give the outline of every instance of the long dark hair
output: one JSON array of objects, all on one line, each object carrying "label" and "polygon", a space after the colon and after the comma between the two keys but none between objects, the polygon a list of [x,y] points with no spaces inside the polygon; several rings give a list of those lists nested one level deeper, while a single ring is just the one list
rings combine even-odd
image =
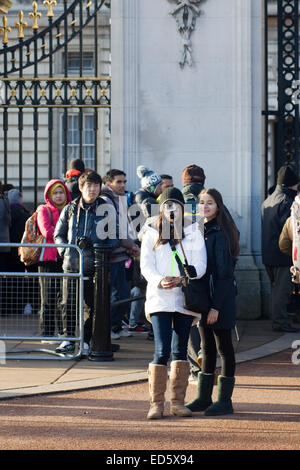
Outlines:
[{"label": "long dark hair", "polygon": [[176,246],[184,237],[184,228],[183,230],[184,224],[184,209],[180,204],[180,206],[182,210],[182,218],[181,222],[182,232],[181,234],[176,233],[176,222],[175,224],[171,224],[170,229],[170,238],[166,239],[167,238],[163,238],[163,223],[170,223],[165,217],[163,213],[163,210],[161,210],[158,219],[158,224],[157,222],[159,236],[153,248],[153,250],[157,250],[156,249],[159,245],[163,245],[169,243],[171,240]]},{"label": "long dark hair", "polygon": [[234,223],[224,205],[222,197],[220,192],[213,188],[208,189],[203,189],[199,195],[199,200],[201,197],[201,195],[206,194],[210,195],[216,203],[218,208],[216,216],[216,220],[218,225],[223,231],[227,239],[229,246],[229,250],[232,257],[236,259],[239,254],[240,249],[239,246],[239,234],[237,229]]}]

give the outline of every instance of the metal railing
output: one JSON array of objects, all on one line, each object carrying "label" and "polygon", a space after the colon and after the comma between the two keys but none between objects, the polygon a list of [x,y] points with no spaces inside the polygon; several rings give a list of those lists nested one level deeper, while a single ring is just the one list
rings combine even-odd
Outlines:
[{"label": "metal railing", "polygon": [[[19,272],[0,272],[0,341],[5,344],[5,359],[44,359],[67,360],[79,358],[82,352],[83,344],[84,321],[83,308],[84,281],[83,252],[77,245],[56,244],[54,248],[72,248],[78,252],[78,271],[73,273],[33,271]],[[63,296],[63,284],[67,281],[68,290],[68,302],[63,307],[72,320],[72,335],[63,336],[62,307],[64,301]],[[56,351],[56,347],[64,340],[73,341],[76,347],[73,353],[64,353]],[[23,247],[37,247],[37,244],[6,243],[0,243],[0,247],[18,248]],[[44,244],[41,246],[53,248],[53,244]],[[48,343],[49,347],[45,348],[43,345]]]}]

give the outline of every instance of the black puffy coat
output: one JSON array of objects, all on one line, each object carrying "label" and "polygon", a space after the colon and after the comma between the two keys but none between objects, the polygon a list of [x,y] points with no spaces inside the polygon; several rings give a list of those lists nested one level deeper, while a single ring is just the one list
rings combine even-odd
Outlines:
[{"label": "black puffy coat", "polygon": [[[219,311],[218,320],[212,327],[214,328],[231,329],[235,328],[236,307],[235,294],[236,292],[234,274],[235,260],[230,254],[228,241],[224,233],[217,223],[216,218],[204,224],[204,235],[207,253],[207,268],[205,277],[210,287],[211,295],[211,307]],[[203,316],[200,322],[200,326],[207,326],[206,321],[208,316]]]},{"label": "black puffy coat", "polygon": [[155,195],[143,189],[141,189],[135,193],[135,202],[140,208],[145,218],[146,218],[157,215],[159,212],[159,205],[156,199]]},{"label": "black puffy coat", "polygon": [[265,266],[292,266],[292,261],[291,257],[281,252],[279,246],[279,238],[283,227],[287,219],[290,215],[291,206],[297,193],[296,191],[277,185],[275,191],[262,203],[262,260]]},{"label": "black puffy coat", "polygon": [[[108,204],[99,196],[94,203],[89,205],[85,205],[81,198],[77,198],[65,207],[61,213],[54,232],[54,239],[55,243],[71,244],[75,244],[78,239],[84,237],[90,241],[89,246],[83,249],[84,265],[84,274],[91,276],[94,272],[94,252],[93,245],[97,243],[105,244],[113,248],[119,245],[119,241],[116,239],[108,238],[104,241],[99,239],[97,232],[97,223],[105,218],[101,215],[97,215],[97,210],[101,204]],[[78,272],[79,267],[78,260],[79,256],[77,250],[73,248],[58,248],[58,252],[63,258],[63,268],[64,272]]]}]

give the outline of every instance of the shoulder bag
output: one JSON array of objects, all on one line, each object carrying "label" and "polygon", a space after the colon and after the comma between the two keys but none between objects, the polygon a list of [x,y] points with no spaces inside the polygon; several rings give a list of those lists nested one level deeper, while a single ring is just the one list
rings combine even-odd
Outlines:
[{"label": "shoulder bag", "polygon": [[198,313],[206,314],[210,311],[211,302],[209,292],[209,286],[207,282],[203,277],[199,279],[194,279],[197,275],[196,269],[193,265],[189,265],[181,242],[180,244],[184,258],[184,263],[182,263],[175,246],[170,241],[170,245],[179,268],[180,273],[183,278],[182,289],[183,296],[184,300],[184,308],[191,311]]}]

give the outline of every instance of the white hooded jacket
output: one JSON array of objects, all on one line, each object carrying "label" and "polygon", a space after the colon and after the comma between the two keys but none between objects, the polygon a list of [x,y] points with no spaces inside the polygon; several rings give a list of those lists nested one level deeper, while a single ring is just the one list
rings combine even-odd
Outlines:
[{"label": "white hooded jacket", "polygon": [[[183,306],[183,297],[181,287],[178,287],[168,290],[158,287],[162,279],[167,276],[180,276],[178,265],[172,261],[173,257],[173,253],[170,244],[159,245],[155,250],[153,248],[158,238],[158,232],[155,228],[148,226],[145,231],[142,241],[140,262],[141,272],[147,281],[147,286],[145,308],[145,314],[148,321],[151,321],[150,314],[160,312],[177,312],[194,316],[195,318],[194,324],[201,318],[201,314],[186,310]],[[196,268],[197,278],[201,278],[205,274],[207,261],[206,250],[203,236],[199,228],[198,223],[194,223],[184,229],[185,233],[182,243],[188,263]],[[177,250],[182,260],[183,254],[180,245],[177,245]]]}]

